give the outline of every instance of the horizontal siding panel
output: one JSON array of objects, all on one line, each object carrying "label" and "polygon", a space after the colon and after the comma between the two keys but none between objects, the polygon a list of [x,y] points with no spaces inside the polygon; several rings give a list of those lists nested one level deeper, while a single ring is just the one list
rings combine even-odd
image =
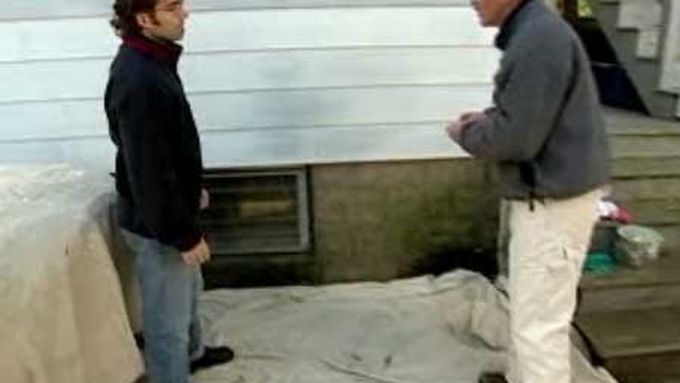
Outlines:
[{"label": "horizontal siding panel", "polygon": [[109,171],[114,168],[114,150],[113,146],[106,137],[96,137],[98,138],[71,140],[61,140],[57,141],[45,140],[12,143],[0,142],[0,164],[45,164],[68,163],[80,166],[88,166]]},{"label": "horizontal siding panel", "polygon": [[[414,46],[490,46],[493,32],[479,27],[473,11],[468,6],[444,10],[437,8],[417,8],[364,8],[300,9],[196,13],[189,22],[186,44],[190,52],[232,51],[237,50],[324,49],[342,47]],[[37,20],[0,23],[0,62],[97,57],[110,57],[119,43],[104,18],[84,18],[77,19]]]},{"label": "horizontal siding panel", "polygon": [[318,48],[344,46],[376,46],[489,45],[492,35],[478,26],[476,16],[471,8],[452,8],[448,11],[439,8],[333,9],[306,9],[246,12],[214,12],[203,14],[197,14],[189,28],[188,43],[197,50],[208,50],[221,49],[225,46],[235,49],[244,49]]},{"label": "horizontal siding panel", "polygon": [[[415,159],[450,158],[466,156],[464,152],[446,136],[442,123],[335,127],[319,129],[291,129],[268,131],[206,132],[202,136],[205,166],[209,168],[286,165]],[[108,170],[112,169],[114,150],[107,137],[98,138],[10,143],[0,143],[0,164],[13,163],[49,163],[66,162]]]},{"label": "horizontal siding panel", "polygon": [[[304,7],[347,7],[402,6],[462,6],[469,5],[469,0],[191,0],[186,2],[189,9],[195,11],[242,9],[291,8]],[[39,18],[58,18],[109,15],[114,0],[3,0],[3,11],[0,15],[0,20],[30,19]]]},{"label": "horizontal siding panel", "polygon": [[[187,51],[180,68],[202,135],[207,167],[252,166],[455,157],[465,155],[457,146],[449,142],[443,129],[446,122],[464,111],[486,107],[490,103],[491,87],[490,80],[499,56],[491,44],[495,31],[482,29],[466,0],[189,0],[192,12],[185,44]],[[113,148],[109,141],[101,98],[110,61],[120,42],[107,23],[112,0],[6,0],[0,20],[0,81],[5,91],[0,94],[0,163],[42,162],[68,162],[112,168]]]},{"label": "horizontal siding panel", "polygon": [[99,59],[97,60],[43,61],[20,63],[0,63],[0,84],[4,84],[9,91],[0,93],[0,104],[34,101],[55,101],[73,98],[102,98],[108,77],[108,70],[111,59]]},{"label": "horizontal siding panel", "polygon": [[247,89],[274,89],[397,85],[414,84],[473,84],[488,83],[497,66],[498,52],[490,47],[465,47],[461,48],[381,48],[333,51],[307,51],[267,52],[244,54],[227,54],[205,55],[187,57],[182,69],[184,79],[189,91],[217,91]]},{"label": "horizontal siding panel", "polygon": [[[199,126],[205,129],[258,129],[286,127],[304,127],[324,125],[342,125],[416,122],[449,120],[463,111],[481,109],[490,103],[491,85],[476,85],[472,86],[392,87],[348,89],[327,89],[234,93],[230,94],[212,93],[190,95],[190,100]],[[101,100],[74,101],[10,104],[0,105],[0,124],[3,128],[2,141],[34,139],[44,137],[80,136],[102,134],[107,128]]]},{"label": "horizontal siding panel", "polygon": [[[416,84],[472,84],[488,83],[497,65],[498,53],[491,48],[470,48],[373,49],[330,51],[305,51],[226,53],[202,55],[188,55],[182,60],[181,69],[187,92],[232,92],[244,90],[298,89],[303,88],[372,86]],[[0,64],[0,84],[6,84],[11,91],[0,94],[0,103],[79,98],[101,98],[108,75],[109,59],[94,60],[42,61],[12,64]]]},{"label": "horizontal siding panel", "polygon": [[106,20],[101,19],[69,19],[11,22],[0,23],[0,45],[3,49],[0,53],[0,62],[12,62],[41,59],[82,58],[97,56],[111,56],[119,44],[119,40],[113,33]]},{"label": "horizontal siding panel", "polygon": [[203,134],[203,143],[206,165],[210,167],[243,166],[259,166],[371,161],[413,159],[449,158],[465,156],[464,152],[446,136],[443,124],[429,123],[430,124],[334,127],[319,129],[289,129],[282,131],[245,131],[225,133],[221,132],[210,132]]}]

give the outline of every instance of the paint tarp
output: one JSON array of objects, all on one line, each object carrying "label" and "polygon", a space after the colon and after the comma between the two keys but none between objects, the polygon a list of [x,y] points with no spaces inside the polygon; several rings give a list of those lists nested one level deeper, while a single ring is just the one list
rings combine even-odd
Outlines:
[{"label": "paint tarp", "polygon": [[[481,371],[500,371],[505,369],[508,332],[507,298],[481,275],[466,271],[457,271],[437,277],[423,277],[384,283],[363,283],[318,287],[299,287],[243,290],[216,290],[205,293],[201,301],[201,312],[208,343],[213,345],[228,344],[236,350],[237,358],[232,363],[201,372],[195,378],[195,383],[366,383],[475,383]],[[592,367],[575,348],[572,355],[576,383],[610,383],[615,381],[606,371]]]},{"label": "paint tarp", "polygon": [[42,167],[0,167],[0,372],[0,383],[130,383],[142,372],[142,363],[132,337],[116,271],[112,261],[108,242],[110,237],[109,210],[112,186],[109,175],[96,178],[63,166]]}]

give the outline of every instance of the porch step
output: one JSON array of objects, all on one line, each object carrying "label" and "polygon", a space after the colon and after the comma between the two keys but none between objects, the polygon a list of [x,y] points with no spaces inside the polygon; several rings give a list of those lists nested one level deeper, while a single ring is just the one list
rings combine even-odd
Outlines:
[{"label": "porch step", "polygon": [[675,254],[661,257],[655,261],[644,265],[638,268],[623,266],[618,267],[615,271],[609,274],[600,275],[592,274],[584,274],[580,284],[583,289],[600,289],[611,288],[634,287],[656,285],[680,284],[680,256]]},{"label": "porch step", "polygon": [[636,223],[651,227],[660,232],[665,240],[660,258],[655,262],[636,268],[618,265],[614,271],[605,275],[584,274],[580,284],[581,298],[575,322],[591,345],[597,358],[621,383],[680,383],[680,123],[652,118],[634,113],[608,109],[605,113],[612,150],[613,179],[611,183],[613,199],[632,213]]},{"label": "porch step", "polygon": [[613,179],[611,184],[613,189],[612,196],[615,201],[633,213],[636,223],[652,227],[660,232],[665,238],[664,250],[669,253],[680,253],[680,123],[673,121],[653,118],[637,113],[611,109],[605,109],[605,116],[612,149],[612,165]]},{"label": "porch step", "polygon": [[[627,202],[625,207],[635,214],[636,222],[643,225],[662,227],[676,226],[680,225],[680,195],[676,198],[670,198],[659,200],[635,200]],[[672,238],[667,238],[667,240],[672,240]]]},{"label": "porch step", "polygon": [[680,379],[680,306],[654,309],[611,311],[579,314],[576,319],[576,323],[589,339],[595,353],[603,362],[605,368],[624,383],[641,382],[656,383]]},{"label": "porch step", "polygon": [[[680,256],[662,256],[655,262],[644,265],[639,268],[633,268],[618,264],[614,271],[609,274],[600,275],[585,273],[580,281],[581,297],[578,312],[586,314],[615,311],[654,309],[670,307],[680,307]],[[678,325],[680,329],[680,321]]]},{"label": "porch step", "polygon": [[[680,177],[680,156],[676,155],[667,155],[663,153],[658,153],[655,156],[652,150],[646,153],[634,155],[630,157],[614,158],[612,169],[614,179],[632,179],[644,177],[660,178],[667,177]],[[616,155],[622,156],[621,151],[614,150]]]},{"label": "porch step", "polygon": [[615,134],[628,134],[643,135],[666,134],[680,133],[680,123],[671,119],[667,119],[653,118],[643,114],[612,108],[605,108],[604,113],[608,128]]},{"label": "porch step", "polygon": [[680,175],[680,168],[671,166],[666,161],[672,161],[680,159],[680,124],[676,121],[653,118],[637,113],[629,112],[606,107],[604,115],[611,143],[614,162],[615,176],[628,176],[637,174],[630,171],[628,167],[643,172],[647,169],[645,165],[652,165],[652,169],[663,170],[662,164],[666,162],[665,174]]}]

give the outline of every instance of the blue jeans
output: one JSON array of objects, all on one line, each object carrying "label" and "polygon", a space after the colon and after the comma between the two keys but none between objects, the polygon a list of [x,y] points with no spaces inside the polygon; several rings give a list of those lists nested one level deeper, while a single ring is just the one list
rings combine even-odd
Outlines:
[{"label": "blue jeans", "polygon": [[146,238],[122,229],[124,240],[136,255],[136,270],[141,292],[143,331],[145,339],[145,358],[147,374],[152,383],[189,383],[190,372],[189,367],[190,359],[200,356],[203,352],[200,323],[197,313],[198,296],[203,291],[203,281],[200,268],[187,266],[183,261],[180,252],[155,240]]}]

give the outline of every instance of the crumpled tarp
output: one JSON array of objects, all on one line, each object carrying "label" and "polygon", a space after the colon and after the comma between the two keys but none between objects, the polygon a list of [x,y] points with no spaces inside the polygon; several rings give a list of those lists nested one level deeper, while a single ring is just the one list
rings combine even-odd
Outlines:
[{"label": "crumpled tarp", "polygon": [[109,199],[112,186],[108,176],[95,178],[64,166],[0,167],[0,290],[0,383],[131,383],[142,371],[142,363],[130,330],[118,278],[109,252]]},{"label": "crumpled tarp", "polygon": [[[200,309],[207,344],[228,344],[238,352],[236,361],[195,374],[194,383],[475,383],[480,371],[505,369],[508,338],[507,302],[505,296],[479,274],[459,270],[436,278],[430,276],[384,283],[360,283],[330,286],[219,290],[206,292],[201,298]],[[110,254],[111,236],[109,211],[111,183],[108,177],[94,178],[62,166],[21,168],[0,168],[0,341],[0,383],[132,383],[143,367],[132,337],[118,279]],[[605,370],[592,368],[576,349],[572,354],[576,383],[615,383]]]},{"label": "crumpled tarp", "polygon": [[[437,277],[423,277],[384,283],[363,283],[317,287],[300,287],[209,291],[201,298],[201,315],[208,343],[213,345],[228,344],[236,350],[237,358],[231,363],[200,372],[194,378],[195,383],[436,383],[476,383],[480,372],[505,370],[508,332],[507,298],[480,274],[464,271],[457,271]],[[592,368],[575,348],[572,357],[576,383],[611,383],[615,381],[605,370]]]}]

